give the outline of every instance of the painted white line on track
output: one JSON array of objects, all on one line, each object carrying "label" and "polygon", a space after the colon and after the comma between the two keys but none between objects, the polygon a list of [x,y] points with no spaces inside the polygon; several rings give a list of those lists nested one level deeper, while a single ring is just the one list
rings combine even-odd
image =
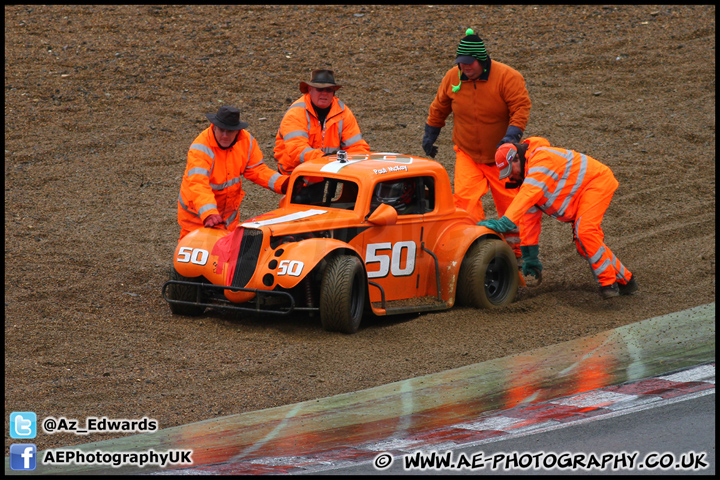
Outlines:
[{"label": "painted white line on track", "polygon": [[635,399],[638,395],[630,395],[619,393],[603,391],[593,391],[554,401],[549,402],[553,404],[572,406],[583,408],[586,407],[603,407],[618,402],[629,401]]},{"label": "painted white line on track", "polygon": [[417,440],[409,440],[401,438],[399,439],[392,439],[365,445],[358,447],[365,450],[382,452],[381,451],[397,450],[406,449],[422,443],[421,441]]},{"label": "painted white line on track", "polygon": [[483,420],[478,422],[464,423],[456,425],[457,428],[480,431],[485,430],[507,431],[514,426],[525,421],[524,419],[514,418],[500,415],[498,416]]},{"label": "painted white line on track", "polygon": [[660,379],[673,382],[694,382],[701,381],[699,382],[715,383],[715,365],[703,365],[691,369],[664,376],[656,377]]},{"label": "painted white line on track", "polygon": [[471,447],[512,439],[518,438],[568,427],[572,426],[616,417],[649,409],[672,404],[705,396],[711,394],[715,394],[715,389],[713,388],[673,398],[659,400],[653,403],[640,405],[620,410],[610,411],[605,414],[596,416],[558,424],[529,431],[516,433],[512,431],[505,435],[498,437],[460,444],[457,445],[462,448]]}]

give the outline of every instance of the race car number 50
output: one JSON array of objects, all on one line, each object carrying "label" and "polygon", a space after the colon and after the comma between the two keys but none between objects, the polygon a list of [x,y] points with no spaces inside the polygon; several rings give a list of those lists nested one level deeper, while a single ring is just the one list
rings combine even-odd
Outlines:
[{"label": "race car number 50", "polygon": [[[377,278],[386,277],[390,272],[394,276],[399,277],[411,275],[414,272],[417,247],[414,241],[396,242],[393,246],[390,242],[382,243],[368,244],[366,249],[365,264],[379,263],[379,270],[367,272],[368,278]],[[401,268],[401,261],[404,250],[408,251],[405,266]],[[376,253],[383,250],[391,250],[391,255]]]},{"label": "race car number 50", "polygon": [[294,261],[286,260],[282,260],[279,264],[277,275],[280,276],[285,275],[298,276],[301,274],[304,267],[304,263],[300,261],[292,260]]},{"label": "race car number 50", "polygon": [[199,265],[204,265],[208,262],[209,255],[208,251],[203,249],[193,249],[190,247],[182,247],[179,249],[177,261],[183,263],[191,263]]}]

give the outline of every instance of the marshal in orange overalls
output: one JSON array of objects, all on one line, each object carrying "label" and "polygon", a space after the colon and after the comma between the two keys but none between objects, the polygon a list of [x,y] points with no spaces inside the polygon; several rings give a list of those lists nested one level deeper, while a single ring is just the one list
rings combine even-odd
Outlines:
[{"label": "marshal in orange overalls", "polygon": [[224,221],[219,227],[232,231],[237,227],[239,208],[245,194],[241,185],[242,177],[277,193],[281,193],[282,184],[287,177],[280,174],[266,165],[256,140],[247,130],[240,130],[236,143],[227,149],[221,148],[214,137],[211,125],[195,139],[188,152],[187,164],[178,199],[178,222],[181,227],[180,239],[195,229],[203,228],[203,221],[211,214],[220,214]]},{"label": "marshal in orange overalls", "polygon": [[306,94],[291,105],[282,120],[276,136],[276,142],[274,152],[279,171],[285,174],[290,174],[297,165],[313,159],[336,153],[340,149],[344,150],[349,154],[366,154],[370,153],[370,147],[362,137],[358,122],[349,108],[341,101],[337,97],[333,98],[329,112],[323,126],[321,125],[311,101],[310,94]]},{"label": "marshal in orange overalls", "polygon": [[520,227],[520,239],[523,246],[538,245],[543,212],[561,221],[573,223],[574,237],[578,252],[588,260],[596,278],[602,287],[617,282],[625,286],[633,275],[605,244],[601,223],[615,191],[618,187],[618,183],[610,169],[590,156],[570,150],[550,146],[546,139],[539,137],[530,137],[522,142],[529,144],[526,154],[525,178],[515,198],[503,215]]}]

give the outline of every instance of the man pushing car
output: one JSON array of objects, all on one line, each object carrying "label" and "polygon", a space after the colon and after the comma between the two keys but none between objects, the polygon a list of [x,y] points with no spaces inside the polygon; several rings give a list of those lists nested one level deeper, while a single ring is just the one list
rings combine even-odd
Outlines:
[{"label": "man pushing car", "polygon": [[238,108],[228,106],[221,106],[216,114],[205,114],[211,124],[194,140],[188,152],[187,163],[178,199],[178,222],[181,227],[180,240],[192,231],[204,227],[226,228],[230,232],[237,228],[239,208],[245,193],[241,186],[242,177],[270,190],[282,194],[286,193],[289,176],[280,174],[266,165],[256,140],[246,129],[249,124],[240,120]]},{"label": "man pushing car", "polygon": [[601,223],[618,183],[610,169],[590,156],[567,149],[552,147],[546,139],[539,137],[531,137],[520,143],[506,143],[500,146],[495,157],[500,179],[507,178],[521,184],[516,196],[499,220],[485,220],[477,223],[501,233],[507,232],[519,226],[523,275],[532,275],[539,278],[542,267],[538,257],[542,212],[565,222],[571,222],[573,226],[573,235],[578,253],[589,261],[593,273],[600,286],[600,293],[605,299],[634,293],[639,289],[634,277],[605,244]]}]

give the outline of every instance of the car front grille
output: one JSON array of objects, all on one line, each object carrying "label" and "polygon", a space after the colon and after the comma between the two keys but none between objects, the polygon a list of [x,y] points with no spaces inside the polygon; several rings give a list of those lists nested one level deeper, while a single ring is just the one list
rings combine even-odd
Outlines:
[{"label": "car front grille", "polygon": [[251,278],[256,268],[256,267],[263,241],[263,235],[262,230],[251,228],[245,228],[238,255],[237,262],[231,286],[236,287],[245,287]]}]

